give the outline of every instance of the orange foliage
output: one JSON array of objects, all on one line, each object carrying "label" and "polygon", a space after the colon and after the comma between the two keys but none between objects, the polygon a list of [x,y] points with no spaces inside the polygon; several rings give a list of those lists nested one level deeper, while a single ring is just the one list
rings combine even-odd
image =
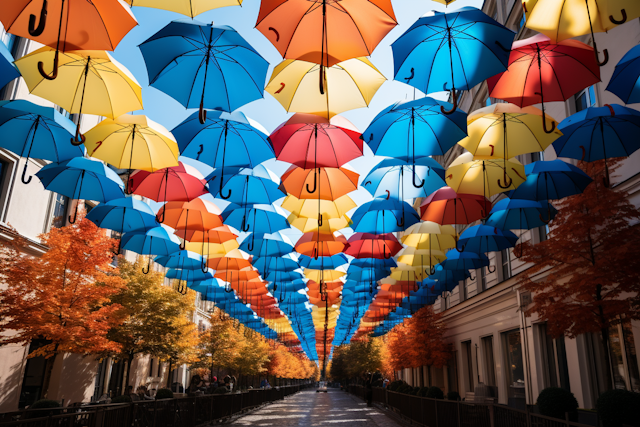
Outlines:
[{"label": "orange foliage", "polygon": [[278,344],[275,348],[271,348],[269,356],[269,360],[265,368],[268,374],[281,378],[298,379],[304,379],[312,377],[315,371],[314,368],[315,364],[309,361],[304,354],[298,353],[293,353],[285,346]]}]

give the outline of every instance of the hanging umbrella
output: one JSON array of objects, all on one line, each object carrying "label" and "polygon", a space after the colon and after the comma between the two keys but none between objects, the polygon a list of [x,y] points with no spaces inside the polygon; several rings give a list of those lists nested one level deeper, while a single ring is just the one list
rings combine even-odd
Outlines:
[{"label": "hanging umbrella", "polygon": [[465,280],[471,276],[468,270],[454,270],[444,269],[441,264],[435,267],[435,273],[429,276],[430,280],[438,281],[441,286],[446,286],[449,284],[453,284],[457,285],[460,280]]},{"label": "hanging umbrella", "polygon": [[640,45],[637,45],[626,53],[616,66],[612,76],[607,86],[606,90],[616,95],[626,104],[640,103]]},{"label": "hanging umbrella", "polygon": [[606,159],[629,156],[640,148],[640,141],[637,136],[640,129],[640,111],[614,104],[601,107],[592,107],[574,114],[563,121],[559,126],[564,135],[554,142],[554,148],[558,157],[572,158],[590,162],[605,159],[605,173],[604,182],[607,187],[610,183],[609,174]]},{"label": "hanging umbrella", "polygon": [[445,187],[438,190],[425,199],[421,205],[421,219],[424,221],[431,221],[440,224],[469,224],[486,216],[491,209],[492,205],[490,201],[485,197],[473,194],[459,194],[449,187]]},{"label": "hanging umbrella", "polygon": [[247,238],[240,245],[240,249],[256,257],[281,257],[294,251],[294,247],[288,239],[279,233],[270,234],[260,233],[257,235],[253,232],[251,239]]},{"label": "hanging umbrella", "polygon": [[24,100],[16,100],[12,101],[0,101],[0,134],[7,136],[0,140],[0,147],[7,149],[17,155],[25,158],[25,163],[22,175],[22,182],[26,185],[31,181],[32,177],[27,177],[28,159],[32,157],[56,162],[60,162],[83,156],[83,150],[72,145],[69,141],[74,131],[72,122],[60,114],[55,108],[43,107]]},{"label": "hanging umbrella", "polygon": [[402,263],[398,263],[398,267],[392,268],[392,271],[389,277],[396,280],[406,281],[410,282],[414,282],[423,280],[426,276],[424,269],[420,268],[416,268]]},{"label": "hanging umbrella", "polygon": [[[82,157],[77,157],[60,163],[51,163],[46,165],[36,173],[46,190],[58,193],[75,200],[93,200],[101,202],[106,202],[124,197],[123,186],[122,182],[116,173],[100,162]],[[69,217],[69,222],[75,223],[77,215],[78,205],[76,204],[75,212],[73,218]]]},{"label": "hanging umbrella", "polygon": [[339,233],[323,233],[316,231],[311,231],[303,234],[303,235],[297,242],[295,246],[295,251],[301,254],[315,258],[335,255],[343,251],[347,242],[344,236]]},{"label": "hanging umbrella", "polygon": [[[173,253],[179,251],[180,242],[178,238],[172,234],[167,228],[160,226],[145,230],[137,230],[126,233],[122,236],[122,240],[121,244],[123,249],[128,250],[141,255],[168,255]],[[149,257],[148,265],[146,271],[143,268],[143,273],[147,274],[149,272],[151,259]]]},{"label": "hanging umbrella", "polygon": [[[278,184],[271,179],[264,178],[250,174],[228,174],[224,175],[221,170],[217,169],[205,179],[209,182],[210,193],[217,198],[224,198],[230,202],[244,207],[255,204],[271,204],[287,195],[279,189]],[[223,197],[223,194],[229,194],[227,198]]]},{"label": "hanging umbrella", "polygon": [[548,129],[545,114],[545,102],[558,101],[565,101],[583,89],[600,81],[600,71],[593,53],[593,49],[583,43],[576,40],[568,40],[554,44],[545,36],[540,34],[530,38],[515,42],[512,47],[507,71],[487,80],[490,96],[523,107],[540,103],[542,110],[542,121],[546,133],[552,133],[556,127],[554,121]]},{"label": "hanging umbrella", "polygon": [[[129,8],[122,2],[117,0],[97,0],[90,3],[60,0],[16,0],[5,3],[0,11],[0,20],[7,31],[18,36],[33,40],[55,49],[51,74],[47,73],[44,68],[44,58],[40,58],[34,70],[38,70],[42,78],[53,80],[58,76],[59,52],[67,52],[77,50],[104,50],[113,51],[122,39],[138,23]],[[55,20],[57,17],[57,25],[46,22],[49,15]]]},{"label": "hanging umbrella", "polygon": [[210,257],[207,262],[208,267],[214,270],[240,270],[244,268],[251,267],[251,262],[241,257],[234,257],[232,252],[225,254],[225,256],[219,257]]},{"label": "hanging umbrella", "polygon": [[129,180],[130,191],[136,194],[158,202],[179,201],[190,201],[208,193],[206,185],[206,181],[200,172],[196,168],[178,161],[178,166],[166,168],[155,172],[137,171],[132,174]]},{"label": "hanging umbrella", "polygon": [[328,282],[333,282],[344,276],[346,273],[336,270],[326,269],[328,270],[305,269],[304,276],[308,279],[319,283],[327,281]]},{"label": "hanging umbrella", "polygon": [[7,85],[8,83],[17,78],[21,76],[17,69],[13,64],[14,60],[13,56],[11,54],[3,42],[0,46],[0,89]]},{"label": "hanging umbrella", "polygon": [[246,224],[248,225],[247,231],[253,233],[272,233],[289,228],[289,225],[282,209],[269,205],[254,205],[247,213],[246,218],[242,210],[227,207],[222,214],[226,224],[239,230]]},{"label": "hanging umbrella", "polygon": [[591,177],[584,172],[578,167],[558,159],[550,161],[540,161],[525,165],[525,171],[527,175],[526,181],[510,193],[509,197],[513,199],[523,199],[541,201],[551,199],[560,199],[582,193],[589,184],[593,181]]},{"label": "hanging umbrella", "polygon": [[347,245],[344,250],[344,253],[355,258],[366,258],[389,259],[397,254],[403,247],[397,239],[392,233],[380,234],[375,234],[358,232],[353,234],[348,240]]},{"label": "hanging umbrella", "polygon": [[334,225],[344,225],[336,229],[345,228],[349,222],[346,213],[357,206],[353,200],[348,196],[343,196],[333,201],[325,200],[298,199],[290,195],[285,198],[282,204],[282,208],[290,212],[289,221],[293,227],[297,228],[304,232],[312,231],[322,226],[326,220],[330,225],[333,221]]},{"label": "hanging umbrella", "polygon": [[269,64],[255,49],[231,27],[200,23],[196,21],[173,21],[144,42],[139,47],[146,63],[150,85],[172,97],[187,108],[199,108],[199,120],[203,125],[206,121],[206,108],[231,112],[248,103],[263,97],[263,84]]},{"label": "hanging umbrella", "polygon": [[104,161],[119,169],[129,169],[129,175],[127,179],[126,193],[131,194],[131,170],[138,169],[153,172],[163,168],[177,166],[179,153],[177,143],[168,130],[159,124],[152,121],[143,115],[124,115],[114,119],[105,119],[86,133],[84,143],[90,156]]},{"label": "hanging umbrella", "polygon": [[[347,60],[328,67],[311,62],[296,60],[285,60],[276,66],[265,89],[289,112],[312,114],[324,117],[328,119],[337,114],[350,110],[368,106],[376,92],[386,79],[366,57],[360,57]],[[320,79],[322,89],[318,92],[318,83]]]},{"label": "hanging umbrella", "polygon": [[[165,273],[165,277],[169,279],[176,279],[182,282],[187,282],[187,286],[191,283],[195,282],[199,282],[207,280],[213,279],[214,277],[212,273],[208,271],[204,272],[198,269],[170,269]],[[179,287],[178,291],[183,290]],[[186,292],[180,292],[184,294]]]},{"label": "hanging umbrella", "polygon": [[402,35],[392,45],[394,60],[394,75],[396,80],[405,82],[427,94],[449,89],[454,108],[447,110],[441,105],[440,110],[447,115],[456,111],[458,100],[456,90],[467,90],[488,78],[506,70],[509,56],[509,50],[516,34],[474,7],[465,7],[450,13],[433,12],[433,15],[421,17]]},{"label": "hanging umbrella", "polygon": [[449,186],[454,192],[469,194],[480,195],[486,198],[505,191],[515,189],[526,179],[523,165],[515,159],[504,161],[477,159],[470,153],[467,152],[461,155],[451,163],[446,173]]},{"label": "hanging umbrella", "polygon": [[387,192],[394,198],[402,200],[424,197],[445,186],[444,177],[444,170],[437,161],[429,157],[425,157],[414,161],[413,165],[398,159],[385,159],[376,165],[364,179],[363,187],[374,197],[382,196]]},{"label": "hanging umbrella", "polygon": [[[462,252],[455,250],[451,250],[446,253],[446,259],[440,264],[443,269],[448,270],[472,270],[481,268],[490,265],[489,259],[486,255],[466,251]],[[471,280],[475,280],[475,278],[471,278]]]},{"label": "hanging umbrella", "polygon": [[157,256],[154,260],[154,262],[166,268],[184,270],[197,270],[201,267],[203,260],[201,255],[187,250],[182,250],[163,256]]},{"label": "hanging umbrella", "polygon": [[309,257],[304,255],[300,256],[299,261],[300,266],[305,268],[322,270],[331,269],[335,270],[339,267],[343,266],[349,262],[344,254],[337,254],[332,256],[318,257],[319,258]]},{"label": "hanging umbrella", "polygon": [[241,6],[243,0],[181,0],[177,1],[173,0],[125,0],[128,5],[133,6],[153,8],[175,12],[192,18],[205,12],[222,7],[233,6]]},{"label": "hanging umbrella", "polygon": [[[510,231],[506,230],[502,230],[492,226],[481,224],[467,228],[460,236],[459,241],[459,248],[461,245],[463,251],[479,254],[500,251],[514,247],[518,239],[516,235]],[[494,269],[488,271],[491,273],[495,271],[495,266]]]},{"label": "hanging umbrella", "polygon": [[[314,169],[305,169],[292,165],[282,176],[282,181],[281,188],[298,199],[316,199],[319,197],[325,200],[335,200],[353,191],[357,191],[359,174],[344,168],[329,168],[325,167]],[[317,194],[308,190],[312,188],[319,188],[322,190]]]},{"label": "hanging umbrella", "polygon": [[398,254],[397,262],[406,264],[415,267],[422,267],[426,272],[430,271],[424,268],[429,268],[444,261],[446,258],[445,253],[441,251],[432,249],[418,249],[410,247],[402,249]]},{"label": "hanging umbrella", "polygon": [[[221,213],[217,206],[210,202],[198,198],[188,202],[168,202],[160,208],[156,217],[158,221],[176,230],[195,230],[203,232],[223,225]],[[204,242],[203,240],[202,245],[201,255],[205,255]],[[181,245],[181,249],[185,249],[185,241]]]},{"label": "hanging umbrella", "polygon": [[444,251],[451,248],[455,247],[457,235],[455,228],[449,225],[442,225],[436,222],[424,221],[413,225],[407,229],[401,239],[404,245],[418,249],[431,249]]},{"label": "hanging umbrella", "polygon": [[238,237],[227,225],[223,225],[209,230],[199,230],[183,229],[177,230],[173,233],[182,239],[191,242],[225,243],[234,240]]},{"label": "hanging umbrella", "polygon": [[[52,81],[37,70],[36,63],[49,60],[58,52],[46,46],[18,59],[15,63],[22,75],[31,93],[46,99],[65,109],[69,114],[92,114],[111,118],[115,118],[129,112],[142,109],[141,87],[131,73],[114,59],[107,51],[71,51],[60,54],[59,63],[56,69],[59,80]],[[86,139],[80,132],[80,122],[78,124],[73,142],[77,146]]]},{"label": "hanging umbrella", "polygon": [[357,232],[372,233],[380,233],[402,231],[421,220],[411,205],[406,202],[391,198],[378,197],[358,207],[352,217],[353,224],[352,228]]}]

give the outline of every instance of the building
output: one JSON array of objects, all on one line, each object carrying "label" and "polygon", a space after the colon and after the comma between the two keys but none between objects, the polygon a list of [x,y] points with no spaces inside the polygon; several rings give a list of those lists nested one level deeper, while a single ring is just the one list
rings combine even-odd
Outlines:
[{"label": "building", "polygon": [[[603,378],[603,347],[600,334],[583,335],[573,339],[564,338],[552,339],[546,332],[546,325],[534,316],[525,318],[523,311],[531,301],[531,295],[520,291],[516,285],[519,274],[526,274],[527,266],[517,259],[511,250],[490,254],[491,264],[497,267],[493,274],[483,269],[475,271],[474,280],[468,279],[435,303],[435,311],[443,312],[448,331],[448,339],[454,346],[455,356],[444,369],[425,368],[402,371],[402,377],[412,385],[437,385],[447,391],[458,391],[463,398],[474,393],[479,383],[497,388],[497,402],[522,407],[525,403],[534,404],[541,390],[550,386],[566,388],[575,394],[581,408],[594,408],[599,392],[604,391]],[[625,53],[640,42],[640,20],[636,19],[606,33],[596,33],[598,49],[608,48],[610,60],[601,70],[601,82],[584,90],[565,102],[545,103],[547,113],[559,121],[570,115],[589,107],[622,102],[614,95],[605,90],[615,66]],[[621,319],[621,324],[611,329],[611,359],[614,366],[614,387],[640,392],[640,380],[638,358],[640,351],[640,322]],[[537,34],[524,27],[525,21],[524,11],[520,1],[510,0],[484,0],[482,11],[518,33],[516,39],[524,39]],[[631,200],[636,206],[640,205],[640,151],[627,158],[612,180],[612,185],[629,192]],[[472,112],[497,101],[488,97],[488,86],[484,83],[463,93],[458,106],[465,111]],[[554,160],[556,156],[552,146],[543,152],[517,157],[524,164],[541,159]],[[537,243],[547,238],[547,226],[522,233],[522,239]],[[443,162],[445,167],[464,151],[459,146],[448,153]],[[590,37],[583,37],[581,41],[590,43]]]},{"label": "building", "polygon": [[[91,202],[77,201],[45,190],[39,180],[35,179],[26,186],[20,178],[25,160],[4,149],[0,149],[0,239],[10,240],[14,238],[12,228],[30,242],[29,253],[37,257],[47,250],[39,241],[38,236],[53,227],[65,226],[77,203],[85,204],[86,209],[91,209]],[[48,398],[67,403],[96,400],[105,393],[117,395],[122,391],[126,362],[109,359],[99,360],[74,354],[68,354],[57,358],[52,375]],[[40,396],[43,381],[44,361],[42,357],[27,359],[27,355],[41,343],[35,341],[27,345],[8,345],[0,347],[0,412],[16,410],[32,403]],[[132,364],[130,383],[134,388],[141,384],[148,384],[152,390],[167,384],[168,365],[149,355],[138,355]],[[45,106],[54,106],[48,101],[30,94],[23,80],[19,79],[8,84],[0,93],[1,100],[24,99]],[[0,23],[0,42],[5,43],[16,59],[40,47],[37,43],[6,33]],[[192,321],[201,329],[207,328],[211,303],[197,299]],[[188,385],[189,371],[186,366],[173,367],[170,384],[176,381]],[[101,121],[101,117],[70,115],[74,122],[81,121],[82,130],[86,131]],[[35,159],[29,159],[27,169],[29,176],[34,174],[46,163]],[[127,258],[134,259],[135,253],[126,253]],[[58,107],[59,111],[69,117],[68,113]]]}]

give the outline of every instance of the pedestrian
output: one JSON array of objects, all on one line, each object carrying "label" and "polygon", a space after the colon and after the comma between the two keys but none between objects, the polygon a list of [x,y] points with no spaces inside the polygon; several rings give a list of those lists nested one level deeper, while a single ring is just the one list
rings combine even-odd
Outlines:
[{"label": "pedestrian", "polygon": [[138,400],[154,400],[149,394],[149,393],[146,386],[142,385],[136,389],[136,393],[138,396]]},{"label": "pedestrian", "polygon": [[200,376],[196,374],[192,376],[189,387],[188,388],[188,393],[190,394],[194,394],[200,391],[200,389],[204,384]]},{"label": "pedestrian", "polygon": [[369,375],[368,374],[366,381],[366,390],[367,406],[370,407],[372,406],[373,392],[373,373]]},{"label": "pedestrian", "polygon": [[218,387],[218,380],[216,376],[213,376],[210,386],[209,393],[214,393],[214,392]]},{"label": "pedestrian", "polygon": [[268,384],[268,382],[266,378],[261,381],[260,386],[262,389],[266,389]]}]

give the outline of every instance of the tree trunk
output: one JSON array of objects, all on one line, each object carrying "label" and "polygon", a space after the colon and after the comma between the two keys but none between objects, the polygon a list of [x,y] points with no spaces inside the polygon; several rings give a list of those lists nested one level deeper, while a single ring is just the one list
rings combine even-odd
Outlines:
[{"label": "tree trunk", "polygon": [[171,371],[173,359],[171,358],[170,357],[167,373],[166,387],[169,389],[171,389],[171,378],[172,376]]},{"label": "tree trunk", "polygon": [[130,375],[131,367],[134,355],[134,353],[130,351],[129,356],[129,357],[127,361],[127,367],[126,371],[125,380],[123,387],[123,393],[124,395],[128,387],[130,379]]},{"label": "tree trunk", "polygon": [[57,343],[53,349],[54,355],[46,359],[45,364],[45,370],[44,374],[42,390],[42,394],[41,398],[43,399],[47,398],[49,390],[50,383],[52,372],[55,362],[57,358],[57,352],[59,347]]},{"label": "tree trunk", "polygon": [[[613,372],[611,364],[610,355],[610,350],[609,332],[606,326],[607,322],[604,316],[604,312],[601,303],[598,307],[598,311],[601,323],[601,331],[603,342],[604,349],[605,379],[606,384],[605,385],[607,390],[613,389]],[[602,301],[602,285],[598,284],[596,291],[596,301]]]}]

